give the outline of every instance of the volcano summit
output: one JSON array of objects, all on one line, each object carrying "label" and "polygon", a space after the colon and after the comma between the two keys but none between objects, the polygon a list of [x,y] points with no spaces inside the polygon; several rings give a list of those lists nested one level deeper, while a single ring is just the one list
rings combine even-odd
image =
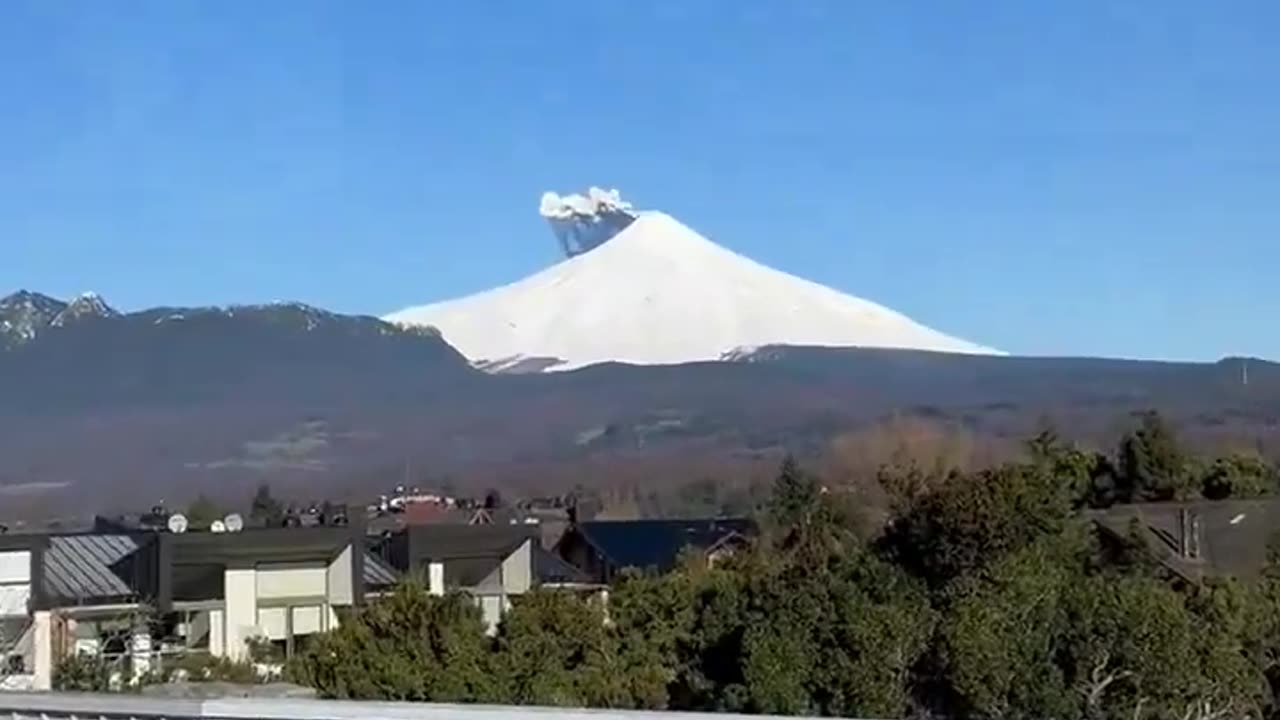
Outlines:
[{"label": "volcano summit", "polygon": [[614,192],[593,188],[585,195],[543,195],[540,213],[549,220],[567,259],[512,284],[453,300],[404,309],[384,318],[400,325],[431,325],[477,366],[492,371],[522,369],[567,370],[605,362],[650,365],[733,359],[765,345],[896,348],[970,354],[1001,354],[995,350],[934,331],[893,310],[765,266],[713,243],[665,213],[633,210]]}]

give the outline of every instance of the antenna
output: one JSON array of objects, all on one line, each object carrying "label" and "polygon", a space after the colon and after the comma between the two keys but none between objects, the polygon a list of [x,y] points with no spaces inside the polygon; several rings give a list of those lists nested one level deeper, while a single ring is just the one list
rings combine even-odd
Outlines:
[{"label": "antenna", "polygon": [[227,527],[222,520],[216,520],[211,523],[209,530],[214,533],[223,533],[227,531]]},{"label": "antenna", "polygon": [[169,517],[167,524],[169,531],[176,534],[180,534],[186,532],[189,526],[188,520],[182,513],[177,513]]},{"label": "antenna", "polygon": [[226,531],[234,533],[242,531],[245,525],[243,517],[237,513],[230,513],[222,520]]}]

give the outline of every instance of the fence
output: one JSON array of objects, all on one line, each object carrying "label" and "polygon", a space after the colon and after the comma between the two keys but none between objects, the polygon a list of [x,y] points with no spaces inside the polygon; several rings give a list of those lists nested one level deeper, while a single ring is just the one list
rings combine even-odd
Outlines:
[{"label": "fence", "polygon": [[770,717],[717,714],[453,705],[432,704],[245,698],[193,700],[150,698],[132,696],[59,693],[0,693],[0,720],[187,720],[206,719],[229,720],[497,720],[724,720]]}]

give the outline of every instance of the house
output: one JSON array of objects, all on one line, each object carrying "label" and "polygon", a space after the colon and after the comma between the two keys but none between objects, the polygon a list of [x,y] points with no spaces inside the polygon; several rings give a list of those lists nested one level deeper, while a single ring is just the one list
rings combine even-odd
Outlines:
[{"label": "house", "polygon": [[38,632],[31,611],[34,596],[39,593],[39,577],[40,557],[44,551],[44,545],[37,536],[2,534],[0,538],[0,662],[4,662],[0,675],[0,690],[27,690],[47,687],[52,675],[52,667],[47,656],[37,658],[34,649],[37,633],[47,644],[49,636],[49,623],[45,617]]},{"label": "house", "polygon": [[541,547],[538,525],[420,525],[369,538],[363,523],[246,529],[235,532],[176,532],[133,523],[102,522],[92,532],[0,535],[0,658],[4,663],[2,689],[50,689],[53,669],[68,656],[88,654],[116,661],[139,676],[169,657],[199,652],[237,660],[269,658],[278,662],[301,650],[313,635],[337,626],[342,610],[388,591],[406,575],[422,575],[431,592],[464,591],[474,596],[492,632],[514,597],[539,584],[568,589],[594,588],[587,575]]},{"label": "house", "polygon": [[755,532],[754,522],[743,518],[710,518],[687,520],[584,521],[572,524],[557,543],[554,553],[581,572],[594,584],[609,584],[624,568],[650,569],[663,572],[673,569],[686,547],[701,553],[710,561],[745,544]]},{"label": "house", "polygon": [[437,594],[456,591],[467,592],[475,598],[489,627],[494,629],[510,604],[509,597],[527,592],[536,582],[533,559],[534,548],[538,546],[537,527],[522,525],[450,524],[411,525],[388,534],[378,544],[375,555],[402,575],[413,575],[422,578],[431,592]]},{"label": "house", "polygon": [[1227,577],[1249,579],[1257,577],[1267,565],[1269,546],[1274,535],[1280,528],[1280,499],[1254,499],[1248,500],[1194,501],[1121,505],[1089,513],[1105,549],[1116,550],[1138,541],[1173,576],[1189,583],[1200,583],[1208,579]]},{"label": "house", "polygon": [[371,593],[385,592],[401,576],[417,576],[432,593],[464,592],[472,596],[480,607],[489,630],[494,631],[511,604],[511,598],[527,592],[537,586],[574,590],[595,590],[591,578],[541,546],[539,525],[519,523],[515,524],[437,524],[408,526],[371,541],[372,554],[391,571],[392,581],[380,585],[372,583],[368,589]]},{"label": "house", "polygon": [[365,549],[363,527],[355,525],[257,529],[223,533],[203,532],[177,533],[152,530],[97,532],[43,535],[0,535],[0,611],[4,635],[0,636],[12,687],[17,683],[33,689],[51,688],[53,667],[72,654],[92,654],[112,660],[128,657],[134,674],[145,673],[157,658],[196,651],[234,659],[249,659],[253,643],[280,659],[287,657],[312,635],[337,625],[339,609],[363,602],[367,586],[394,582],[394,572]]}]

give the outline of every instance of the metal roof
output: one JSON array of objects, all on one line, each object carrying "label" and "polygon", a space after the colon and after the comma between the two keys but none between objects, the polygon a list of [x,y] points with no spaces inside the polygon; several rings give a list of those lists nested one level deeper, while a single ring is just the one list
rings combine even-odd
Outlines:
[{"label": "metal roof", "polygon": [[748,537],[755,533],[754,522],[745,518],[708,518],[696,519],[614,521],[588,521],[577,524],[574,529],[609,561],[619,567],[652,568],[667,570],[674,566],[681,551],[688,547],[706,551],[732,536]]},{"label": "metal roof", "polygon": [[399,579],[397,573],[377,555],[371,552],[366,552],[363,569],[364,582],[367,587],[388,587],[396,584]]},{"label": "metal roof", "polygon": [[[1276,528],[1280,526],[1280,499],[1238,499],[1117,505],[1105,510],[1094,511],[1088,514],[1099,526],[1115,537],[1128,538],[1134,522],[1142,532],[1138,536],[1166,567],[1190,581],[1198,581],[1208,577],[1230,576],[1245,579],[1256,578],[1266,566],[1269,542]],[[1199,558],[1185,558],[1180,554],[1181,516],[1184,511],[1197,519],[1199,548]]]},{"label": "metal roof", "polygon": [[579,584],[588,584],[592,581],[589,575],[538,544],[532,548],[533,556],[534,576],[539,583],[552,585]]},{"label": "metal roof", "polygon": [[536,538],[539,529],[535,526],[519,524],[497,525],[467,525],[442,524],[438,525],[418,525],[407,528],[412,557],[411,564],[424,560],[443,561],[471,559],[502,560],[526,542]]},{"label": "metal roof", "polygon": [[133,536],[120,534],[88,534],[84,535],[51,536],[48,549],[44,555],[44,579],[46,592],[53,597],[66,600],[89,600],[103,598],[119,598],[135,595],[137,591],[126,578],[132,578],[132,568],[124,568],[122,562],[138,551],[140,546]]}]

